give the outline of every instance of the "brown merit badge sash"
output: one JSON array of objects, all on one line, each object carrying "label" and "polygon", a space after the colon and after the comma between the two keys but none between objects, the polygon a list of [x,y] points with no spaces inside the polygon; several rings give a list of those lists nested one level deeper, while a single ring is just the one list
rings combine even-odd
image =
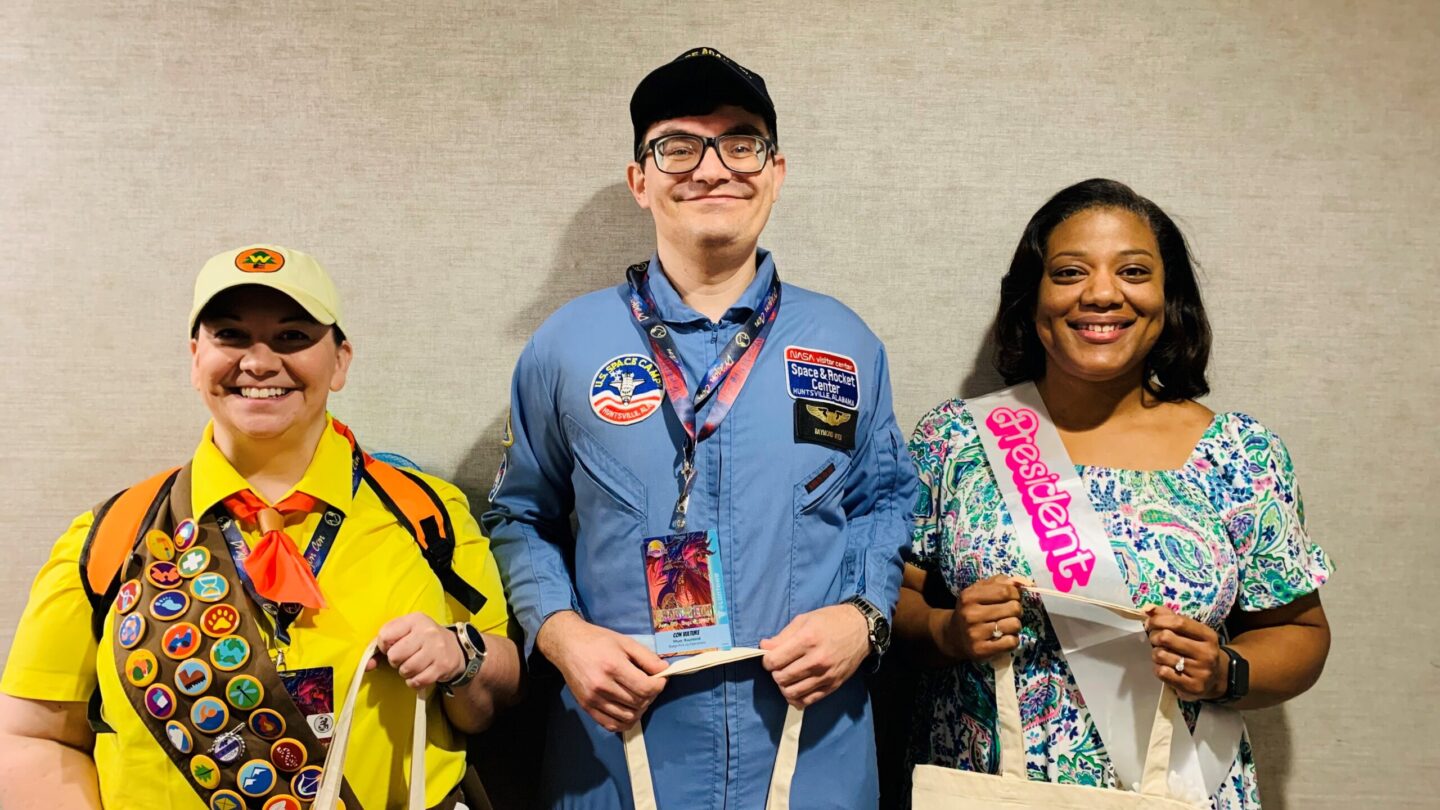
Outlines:
[{"label": "brown merit badge sash", "polygon": [[[326,750],[282,684],[258,630],[258,611],[245,593],[217,522],[206,515],[198,524],[191,513],[191,468],[186,464],[157,512],[155,523],[137,550],[126,559],[113,609],[115,662],[128,698],[150,732],[210,810],[303,810],[315,797],[321,781]],[[342,783],[340,796],[347,810],[363,810],[348,784]]]}]

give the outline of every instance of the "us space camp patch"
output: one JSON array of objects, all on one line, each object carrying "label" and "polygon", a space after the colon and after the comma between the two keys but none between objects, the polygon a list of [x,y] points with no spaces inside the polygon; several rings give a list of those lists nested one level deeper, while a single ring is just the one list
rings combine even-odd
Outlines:
[{"label": "us space camp patch", "polygon": [[665,395],[659,369],[651,358],[638,354],[623,354],[609,360],[596,372],[590,391],[590,404],[595,414],[605,422],[616,425],[630,425],[640,422],[654,414],[660,407]]}]

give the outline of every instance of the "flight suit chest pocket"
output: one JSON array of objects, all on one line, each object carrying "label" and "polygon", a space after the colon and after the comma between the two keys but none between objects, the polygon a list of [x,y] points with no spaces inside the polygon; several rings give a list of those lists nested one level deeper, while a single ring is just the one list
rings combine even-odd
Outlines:
[{"label": "flight suit chest pocket", "polygon": [[817,465],[807,468],[793,486],[794,513],[793,544],[791,552],[792,594],[792,611],[796,614],[820,607],[833,601],[846,577],[852,575],[854,566],[846,547],[846,516],[843,503],[846,480],[851,460],[847,454],[837,451],[829,454]]},{"label": "flight suit chest pocket", "polygon": [[636,527],[643,525],[646,514],[646,502],[644,486],[640,479],[613,456],[600,441],[595,438],[567,413],[564,420],[574,457],[576,474],[571,477],[575,492],[576,512],[584,519],[610,510],[595,508],[609,506],[624,512]]}]

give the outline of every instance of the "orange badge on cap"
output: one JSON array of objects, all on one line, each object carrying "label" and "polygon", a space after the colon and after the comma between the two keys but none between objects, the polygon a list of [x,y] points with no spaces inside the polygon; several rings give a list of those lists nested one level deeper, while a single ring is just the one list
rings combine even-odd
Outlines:
[{"label": "orange badge on cap", "polygon": [[275,272],[282,268],[285,262],[284,257],[280,253],[261,248],[255,248],[242,251],[236,255],[235,266],[245,272]]}]

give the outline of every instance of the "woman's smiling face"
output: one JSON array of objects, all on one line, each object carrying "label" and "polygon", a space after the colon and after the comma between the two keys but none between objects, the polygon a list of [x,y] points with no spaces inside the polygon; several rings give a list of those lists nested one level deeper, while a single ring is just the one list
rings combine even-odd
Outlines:
[{"label": "woman's smiling face", "polygon": [[1130,374],[1143,375],[1145,359],[1162,334],[1165,319],[1164,268],[1154,231],[1143,218],[1127,210],[1101,207],[1084,210],[1062,221],[1049,235],[1035,313],[1036,333],[1047,354],[1047,376],[1054,372],[1092,382],[1110,381]]}]

